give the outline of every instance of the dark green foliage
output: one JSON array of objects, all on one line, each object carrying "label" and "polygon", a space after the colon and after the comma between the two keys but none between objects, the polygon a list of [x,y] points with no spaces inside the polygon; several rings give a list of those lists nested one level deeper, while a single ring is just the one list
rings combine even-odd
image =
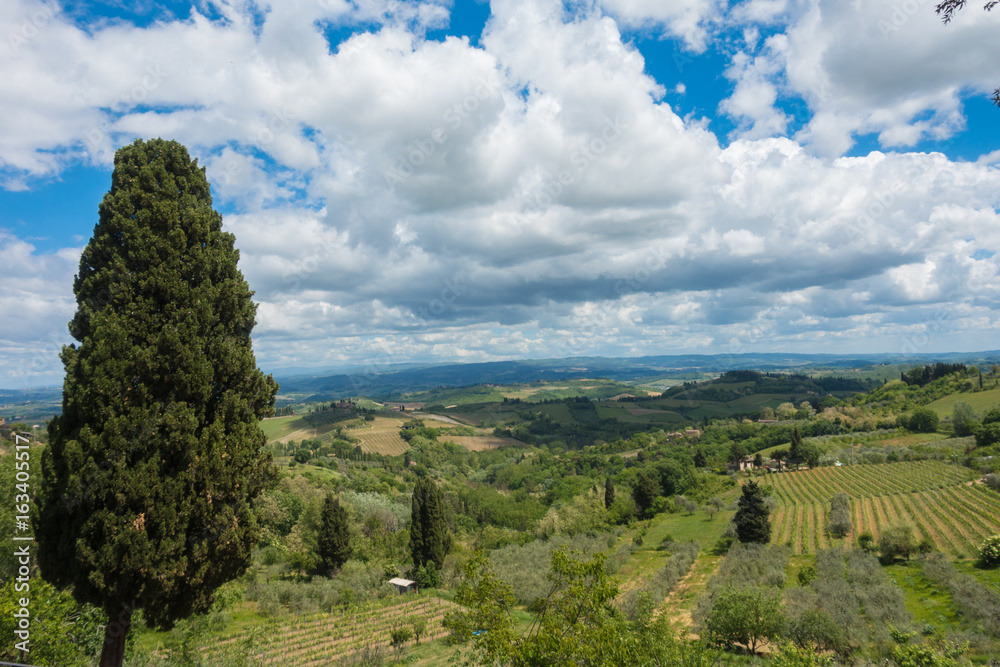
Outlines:
[{"label": "dark green foliage", "polygon": [[331,493],[324,498],[320,521],[319,533],[317,537],[317,554],[323,567],[329,570],[339,569],[351,556],[353,551],[350,542],[350,528],[347,511]]},{"label": "dark green foliage", "polygon": [[456,501],[455,512],[469,517],[481,526],[503,527],[522,531],[531,530],[545,513],[546,507],[535,497],[520,488],[509,495],[505,495],[490,487],[483,486],[476,488],[463,488],[452,498]]},{"label": "dark green foliage", "polygon": [[858,536],[857,543],[858,547],[864,552],[869,553],[873,550],[875,543],[875,539],[871,532],[865,531]]},{"label": "dark green foliage", "polygon": [[745,543],[752,542],[766,545],[770,540],[771,527],[769,517],[769,510],[764,501],[764,490],[754,481],[749,481],[743,486],[742,495],[738,501],[738,507],[734,520],[739,541]]},{"label": "dark green foliage", "polygon": [[982,419],[982,424],[984,425],[996,423],[1000,423],[1000,407],[995,407],[986,411]]},{"label": "dark green foliage", "polygon": [[932,433],[936,431],[940,420],[934,411],[927,408],[916,408],[906,421],[905,426],[911,431],[919,433]]},{"label": "dark green foliage", "polygon": [[805,443],[800,449],[800,454],[803,461],[811,468],[816,467],[819,463],[822,452],[817,444],[811,443]]},{"label": "dark green foliage", "polygon": [[655,499],[659,495],[660,487],[659,481],[645,471],[638,475],[635,486],[633,490],[633,498],[638,513],[642,514],[651,508]]},{"label": "dark green foliage", "polygon": [[448,533],[443,496],[436,484],[428,478],[418,480],[413,492],[411,510],[410,549],[415,569],[428,564],[432,564],[439,570],[450,548],[451,541]]},{"label": "dark green foliage", "polygon": [[811,565],[805,565],[799,572],[797,577],[798,581],[801,586],[807,586],[814,581],[817,575],[816,569]]},{"label": "dark green foliage", "polygon": [[789,456],[789,460],[795,462],[802,460],[802,454],[801,450],[803,441],[799,428],[796,426],[792,433],[789,450],[788,449]]},{"label": "dark green foliage", "polygon": [[604,501],[606,509],[610,509],[615,499],[615,488],[611,477],[607,477],[605,483],[605,494]]},{"label": "dark green foliage", "polygon": [[996,422],[984,423],[975,429],[975,440],[977,448],[987,447],[995,444],[1000,443],[1000,423]]},{"label": "dark green foliage", "polygon": [[83,253],[74,286],[78,308],[68,328],[79,344],[62,348],[65,368],[62,413],[49,424],[50,446],[45,449],[37,535],[42,576],[61,588],[72,587],[75,598],[100,606],[112,617],[141,607],[152,626],[170,627],[177,619],[208,610],[217,587],[247,570],[260,531],[251,503],[277,476],[258,421],[272,412],[277,384],[257,369],[250,338],[257,310],[240,270],[232,234],[221,232],[222,217],[213,210],[206,174],[179,144],[156,139],[121,148],[116,155],[111,188],[101,203],[93,236]]},{"label": "dark green foliage", "polygon": [[935,364],[922,367],[918,367],[906,372],[901,373],[901,378],[907,385],[915,385],[922,387],[935,380],[957,372],[965,372],[966,368],[965,364],[947,364],[939,362]]},{"label": "dark green foliage", "polygon": [[703,468],[707,466],[707,461],[703,450],[700,449],[695,452],[694,458],[694,466],[697,468]]}]

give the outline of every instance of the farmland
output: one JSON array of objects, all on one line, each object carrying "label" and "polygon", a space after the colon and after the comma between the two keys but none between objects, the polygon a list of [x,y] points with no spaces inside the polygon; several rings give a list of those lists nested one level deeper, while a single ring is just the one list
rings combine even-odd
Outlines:
[{"label": "farmland", "polygon": [[826,468],[770,475],[766,482],[778,503],[773,519],[772,543],[790,545],[795,553],[808,553],[835,545],[841,541],[831,539],[825,529],[830,498],[840,491],[851,497],[853,531],[845,540],[850,546],[861,532],[868,531],[876,537],[889,526],[905,522],[913,526],[916,540],[928,539],[937,549],[957,557],[968,557],[974,554],[986,536],[1000,532],[1000,496],[981,485],[968,483],[976,475],[967,469],[930,461]]},{"label": "farmland", "polygon": [[355,428],[351,428],[348,432],[359,440],[363,452],[370,453],[376,453],[391,456],[397,456],[403,454],[410,446],[399,436],[399,429],[402,421],[397,419],[382,417],[376,417],[372,422],[364,422]]},{"label": "farmland", "polygon": [[[299,665],[307,667],[330,664],[332,660],[388,658],[391,653],[390,634],[394,628],[407,628],[421,621],[427,624],[419,639],[422,643],[448,634],[442,625],[445,614],[455,608],[454,604],[437,597],[393,596],[375,602],[338,609],[329,613],[314,613],[287,619],[280,633],[267,632],[265,626],[251,624],[227,634],[213,637],[211,645],[202,647],[201,652],[207,664],[218,664],[233,651],[245,656],[249,648],[258,661],[253,664],[274,665]],[[405,644],[412,647],[416,642],[412,639]]]},{"label": "farmland", "polygon": [[511,438],[491,436],[448,436],[443,439],[464,447],[470,451],[483,451],[521,444],[518,440]]}]

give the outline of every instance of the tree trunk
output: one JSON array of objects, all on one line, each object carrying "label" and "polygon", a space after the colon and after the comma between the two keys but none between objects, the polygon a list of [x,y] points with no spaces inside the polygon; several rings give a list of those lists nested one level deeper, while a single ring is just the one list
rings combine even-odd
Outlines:
[{"label": "tree trunk", "polygon": [[105,637],[99,667],[122,667],[124,658],[127,634],[131,625],[132,607],[123,604],[123,609],[116,619],[110,615],[105,631]]}]

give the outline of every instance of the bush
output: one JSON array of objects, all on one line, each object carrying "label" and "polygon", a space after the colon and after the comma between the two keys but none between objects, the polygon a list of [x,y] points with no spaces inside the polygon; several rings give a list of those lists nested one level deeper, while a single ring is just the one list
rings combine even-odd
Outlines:
[{"label": "bush", "polygon": [[987,537],[980,550],[980,565],[990,568],[1000,566],[1000,534]]},{"label": "bush", "polygon": [[917,546],[911,526],[904,524],[891,526],[881,534],[878,541],[878,550],[883,563],[890,563],[900,556],[908,560],[911,554],[916,551]]},{"label": "bush", "polygon": [[842,492],[835,495],[831,500],[831,510],[829,516],[828,529],[834,537],[842,538],[852,529],[852,525],[850,515],[850,502],[848,496]]},{"label": "bush", "polygon": [[1000,474],[993,473],[986,475],[985,480],[986,485],[990,488],[996,491],[1000,492]]},{"label": "bush", "polygon": [[939,419],[935,412],[927,408],[917,408],[906,421],[906,427],[911,431],[919,433],[932,433],[936,431],[938,427]]}]

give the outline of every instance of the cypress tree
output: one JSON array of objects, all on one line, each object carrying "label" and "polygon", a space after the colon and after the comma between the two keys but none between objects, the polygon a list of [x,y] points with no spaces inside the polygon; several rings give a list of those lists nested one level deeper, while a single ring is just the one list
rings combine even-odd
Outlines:
[{"label": "cypress tree", "polygon": [[610,477],[607,476],[605,484],[605,507],[609,509],[614,502],[615,498],[615,490],[614,485]]},{"label": "cypress tree", "polygon": [[801,460],[801,453],[802,437],[797,426],[793,430],[789,450],[789,459],[794,462]]},{"label": "cypress tree", "polygon": [[320,520],[320,531],[317,542],[317,553],[323,566],[330,571],[341,567],[350,557],[353,552],[350,542],[350,532],[348,515],[346,510],[332,494],[328,493],[324,500]]},{"label": "cypress tree", "polygon": [[121,666],[126,635],[134,610],[142,608],[148,624],[167,629],[177,620],[209,609],[218,586],[246,572],[260,532],[251,501],[277,479],[259,419],[272,413],[277,384],[257,368],[250,341],[256,311],[251,292],[238,268],[233,234],[221,232],[222,217],[214,210],[205,173],[179,143],[157,139],[125,146],[116,153],[111,187],[99,207],[99,220],[82,255],[74,286],[78,308],[68,328],[78,343],[62,348],[65,371],[62,411],[49,425],[50,443],[43,454],[36,534],[42,576],[59,588],[71,588],[75,599],[102,607],[109,617],[100,665]]},{"label": "cypress tree", "polygon": [[633,498],[635,502],[637,511],[641,514],[651,507],[655,499],[659,495],[660,487],[659,482],[645,471],[638,474],[636,484],[633,490]]},{"label": "cypress tree", "polygon": [[411,507],[410,547],[415,569],[433,562],[436,568],[440,569],[450,547],[450,539],[448,535],[443,496],[439,488],[430,479],[422,478],[417,483],[414,489]]},{"label": "cypress tree", "polygon": [[423,508],[424,514],[424,564],[433,563],[438,570],[442,569],[444,560],[448,552],[449,542],[444,511],[444,501],[440,489],[428,479],[428,491]]},{"label": "cypress tree", "polygon": [[694,464],[696,468],[703,468],[707,466],[707,461],[705,455],[703,451],[699,449],[696,452],[694,458]]},{"label": "cypress tree", "polygon": [[765,503],[763,489],[754,481],[749,481],[742,487],[742,495],[738,501],[738,508],[734,518],[738,538],[740,542],[753,542],[763,544],[767,544],[770,540],[771,527],[769,517],[769,510]]},{"label": "cypress tree", "polygon": [[422,507],[423,505],[423,491],[425,479],[421,478],[417,482],[414,488],[411,505],[410,550],[415,569],[419,568],[424,562],[423,517]]}]

